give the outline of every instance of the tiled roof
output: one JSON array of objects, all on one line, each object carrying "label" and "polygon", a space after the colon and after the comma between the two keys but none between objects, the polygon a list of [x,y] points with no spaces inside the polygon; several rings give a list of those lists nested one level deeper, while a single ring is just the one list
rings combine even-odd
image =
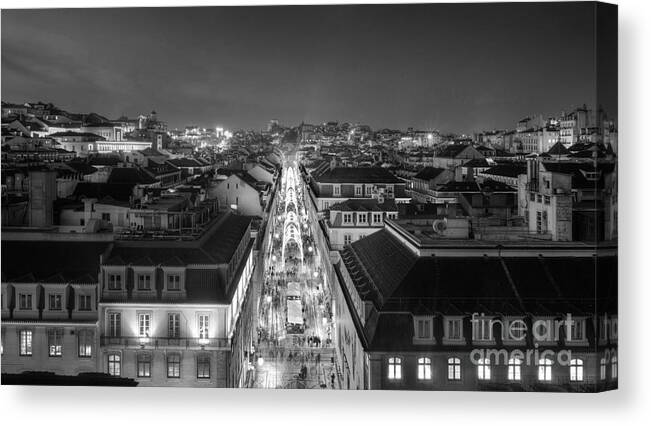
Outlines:
[{"label": "tiled roof", "polygon": [[107,196],[119,201],[128,202],[132,196],[135,184],[129,183],[106,183],[84,182],[79,182],[76,186],[73,195],[77,200],[83,198],[81,197],[102,199]]},{"label": "tiled roof", "polygon": [[394,199],[385,199],[383,203],[379,203],[377,199],[348,199],[348,200],[335,204],[330,207],[330,210],[337,211],[389,211],[393,212],[398,210]]},{"label": "tiled roof", "polygon": [[482,173],[490,175],[501,176],[506,177],[517,178],[518,175],[522,174],[526,174],[526,166],[519,164],[499,164],[488,169],[482,172]]},{"label": "tiled roof", "polygon": [[425,167],[425,168],[418,172],[414,177],[416,179],[426,180],[430,180],[435,178],[445,171],[445,169],[441,168],[429,167]]},{"label": "tiled roof", "polygon": [[418,257],[410,252],[387,231],[382,230],[350,245],[342,253],[342,259],[362,299],[371,301],[378,311],[367,319],[365,329],[371,348],[377,350],[392,348],[411,349],[414,329],[412,315],[470,315],[475,312],[497,315],[545,315],[558,316],[570,313],[576,316],[598,312],[617,313],[617,256],[547,257],[538,256],[522,257],[476,256],[470,257],[448,257],[436,256]]},{"label": "tiled roof", "polygon": [[86,283],[96,283],[99,269],[100,256],[109,246],[109,242],[73,242],[51,241],[10,241],[2,239],[2,282],[17,282],[24,281],[56,283],[81,282]]},{"label": "tiled roof", "polygon": [[314,177],[315,181],[322,183],[401,183],[403,182],[385,169],[376,167],[362,168],[364,167],[356,168],[337,167],[333,169],[324,171],[322,174]]},{"label": "tiled roof", "polygon": [[112,184],[152,184],[157,182],[156,180],[139,168],[135,167],[117,167],[112,169],[107,181],[107,183]]}]

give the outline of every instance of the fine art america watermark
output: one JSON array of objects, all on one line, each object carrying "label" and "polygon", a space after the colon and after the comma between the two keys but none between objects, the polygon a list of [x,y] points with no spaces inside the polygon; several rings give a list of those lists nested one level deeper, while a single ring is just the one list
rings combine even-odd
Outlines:
[{"label": "fine art america watermark", "polygon": [[[565,333],[565,341],[570,344],[583,342],[586,333],[584,320],[575,320],[570,313],[560,319],[541,319],[533,321],[530,330],[526,322],[521,319],[516,319],[505,322],[500,319],[494,319],[478,313],[473,313],[470,321],[473,330],[489,330],[491,337],[494,325],[498,324],[504,338],[511,342],[517,342],[525,340],[530,331],[534,342],[533,349],[522,350],[518,349],[508,350],[504,348],[500,349],[476,348],[471,351],[470,358],[473,364],[478,365],[487,358],[492,365],[507,365],[510,359],[518,359],[526,365],[538,365],[540,360],[543,359],[555,362],[562,366],[570,366],[572,358],[572,350],[567,348],[556,351],[551,349],[539,350],[540,343],[553,342],[558,340],[562,329]],[[601,326],[611,331],[611,338],[617,338],[617,319],[604,315],[601,319]],[[604,356],[608,362],[610,357],[616,356],[615,349],[604,351]],[[577,339],[572,337],[577,334],[584,337]],[[574,328],[581,328],[578,332],[574,332]]]}]

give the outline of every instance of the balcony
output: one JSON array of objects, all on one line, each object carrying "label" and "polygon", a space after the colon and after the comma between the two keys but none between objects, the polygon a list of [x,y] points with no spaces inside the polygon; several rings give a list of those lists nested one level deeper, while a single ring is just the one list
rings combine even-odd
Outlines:
[{"label": "balcony", "polygon": [[227,338],[211,338],[205,339],[181,337],[177,338],[165,337],[154,337],[146,338],[135,336],[112,337],[102,336],[100,339],[100,345],[104,347],[117,348],[127,348],[156,349],[160,348],[175,349],[193,349],[216,348],[226,348],[230,347],[230,340]]}]

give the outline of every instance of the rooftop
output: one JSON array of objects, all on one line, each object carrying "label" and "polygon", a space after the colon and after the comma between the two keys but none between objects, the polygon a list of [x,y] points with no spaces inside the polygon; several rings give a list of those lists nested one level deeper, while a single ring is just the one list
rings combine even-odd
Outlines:
[{"label": "rooftop", "polygon": [[338,167],[333,169],[327,170],[319,175],[314,177],[314,180],[319,183],[392,183],[404,183],[384,168],[374,167],[370,167],[366,168],[362,167],[352,168],[342,167]]}]

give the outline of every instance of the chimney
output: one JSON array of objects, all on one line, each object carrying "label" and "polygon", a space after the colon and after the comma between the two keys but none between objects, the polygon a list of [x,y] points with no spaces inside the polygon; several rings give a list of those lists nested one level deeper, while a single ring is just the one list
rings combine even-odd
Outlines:
[{"label": "chimney", "polygon": [[29,172],[29,227],[47,227],[53,225],[53,203],[56,198],[57,189],[56,184],[56,171],[52,170],[44,170],[40,171],[33,171]]}]

